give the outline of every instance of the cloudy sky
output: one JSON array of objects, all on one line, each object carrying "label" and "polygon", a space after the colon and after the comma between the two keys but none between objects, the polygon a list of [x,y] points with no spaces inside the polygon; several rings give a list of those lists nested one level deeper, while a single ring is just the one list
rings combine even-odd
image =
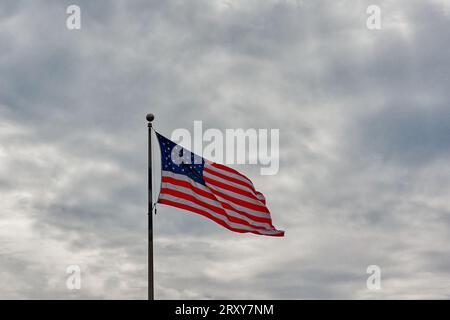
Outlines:
[{"label": "cloudy sky", "polygon": [[[280,128],[280,172],[273,176],[260,176],[258,166],[233,166],[251,178],[258,190],[265,194],[276,226],[286,231],[286,238],[272,238],[231,232],[200,216],[160,205],[155,218],[155,297],[161,299],[311,299],[450,298],[450,61],[450,1],[440,0],[330,1],[258,0],[138,1],[18,1],[0,0],[0,299],[24,299],[143,299],[147,298],[146,112],[156,113],[155,129],[168,136],[177,128],[193,129],[193,121],[202,119],[204,128]],[[381,6],[382,30],[368,30],[366,9],[371,3]],[[66,29],[66,8],[73,3],[81,7],[81,30]],[[82,290],[67,290],[68,265],[79,265],[82,271]],[[367,290],[368,265],[381,267],[381,290]]]}]

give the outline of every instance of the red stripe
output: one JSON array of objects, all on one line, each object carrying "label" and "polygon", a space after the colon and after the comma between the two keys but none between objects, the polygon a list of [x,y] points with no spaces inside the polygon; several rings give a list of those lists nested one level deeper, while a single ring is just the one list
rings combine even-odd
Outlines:
[{"label": "red stripe", "polygon": [[216,186],[233,192],[247,197],[255,200],[260,201],[256,196],[251,193],[230,185],[224,183],[207,177],[203,177],[204,181],[211,184]]},{"label": "red stripe", "polygon": [[204,202],[190,195],[177,190],[166,188],[161,188],[161,194],[168,194],[180,198],[184,199],[211,210],[223,216],[232,222],[241,224],[252,228],[257,229],[267,230],[267,228],[253,225],[246,221],[229,215],[221,208],[219,208]]},{"label": "red stripe", "polygon": [[171,201],[166,199],[160,199],[158,202],[162,204],[165,204],[183,209],[197,213],[204,216],[229,229],[233,231],[242,233],[246,232],[246,231],[239,229],[237,229],[233,228],[221,220],[216,218],[205,211],[198,209],[194,207],[176,202]]},{"label": "red stripe", "polygon": [[211,192],[215,195],[219,196],[231,202],[239,205],[259,212],[264,213],[270,214],[269,210],[264,206],[260,205],[256,205],[252,203],[233,197],[225,194],[215,189],[211,188],[210,187]]},{"label": "red stripe", "polygon": [[206,172],[216,176],[234,183],[239,184],[245,187],[246,187],[253,192],[256,193],[256,191],[253,186],[248,184],[249,183],[244,182],[241,180],[231,177],[228,176],[212,170],[205,166],[203,170]]},{"label": "red stripe", "polygon": [[[212,191],[208,192],[194,186],[186,181],[176,179],[171,177],[163,176],[162,178],[162,182],[169,183],[175,185],[184,187],[189,189],[200,195],[210,199],[218,202],[226,209],[231,210],[239,214],[246,216],[246,217],[255,221],[267,223],[272,226],[272,221],[270,216],[268,213],[267,217],[259,217],[232,207],[231,205],[216,198]],[[260,212],[264,214],[267,212]],[[209,187],[208,190],[212,190]]]},{"label": "red stripe", "polygon": [[257,192],[257,196],[259,195],[262,197],[260,198],[262,199],[258,198],[260,202],[261,201],[265,206],[266,204],[266,200],[263,194],[259,192]]},{"label": "red stripe", "polygon": [[231,168],[221,164],[215,163],[210,164],[215,167],[229,172],[240,176],[245,179],[253,186],[253,185],[250,179],[245,176],[237,171]]},{"label": "red stripe", "polygon": [[231,210],[237,213],[245,216],[248,218],[258,222],[269,223],[272,227],[272,221],[270,215],[267,215],[267,217],[261,217],[236,209],[226,202],[221,201],[215,197],[212,193],[205,192],[205,191],[194,186],[185,181],[179,180],[173,178],[163,177],[171,180],[172,181],[164,181],[167,183],[180,186],[185,187],[191,190],[196,193],[200,194],[202,193],[208,196],[211,200],[219,202],[225,209]]},{"label": "red stripe", "polygon": [[168,205],[197,213],[206,217],[210,219],[228,229],[235,232],[244,233],[248,232],[257,234],[261,235],[272,236],[278,236],[280,237],[284,235],[284,232],[280,231],[281,232],[271,235],[272,234],[267,234],[261,233],[255,230],[256,231],[251,231],[247,230],[237,229],[230,226],[223,221],[214,217],[214,216],[210,215],[209,213],[191,206],[179,203],[164,199],[159,199],[159,203]]},{"label": "red stripe", "polygon": [[216,197],[211,193],[196,187],[190,183],[189,182],[170,177],[164,176],[163,176],[161,180],[163,182],[172,184],[188,188],[192,190],[200,195],[213,200],[217,201]]},{"label": "red stripe", "polygon": [[221,200],[216,200],[220,202],[222,206],[226,209],[231,210],[237,213],[245,216],[255,221],[267,223],[273,227],[272,222],[270,215],[267,216],[267,218],[265,218],[253,215],[237,209],[231,206],[229,203],[220,201]]},{"label": "red stripe", "polygon": [[[249,179],[245,176],[237,171],[233,169],[223,165],[215,163],[213,163],[210,165],[228,172],[236,174],[248,181],[248,184],[240,180],[214,171],[205,166],[204,169],[207,172],[217,176],[223,179],[226,179],[232,182],[237,183],[248,188],[253,192],[255,196],[259,195],[263,195],[262,194],[254,188],[253,184],[250,179]],[[265,205],[266,203],[265,199],[261,200],[257,198],[260,201]]]}]

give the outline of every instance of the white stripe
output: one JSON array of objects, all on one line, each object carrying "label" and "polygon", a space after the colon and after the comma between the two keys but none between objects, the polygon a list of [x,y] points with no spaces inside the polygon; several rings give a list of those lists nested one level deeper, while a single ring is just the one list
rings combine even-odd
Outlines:
[{"label": "white stripe", "polygon": [[272,229],[272,226],[270,224],[254,220],[246,216],[229,209],[222,207],[221,203],[217,201],[204,197],[196,193],[192,190],[183,186],[173,185],[169,183],[164,183],[167,189],[174,190],[192,196],[205,203],[212,206],[222,210],[229,216],[241,219],[254,226],[263,227],[267,229]]},{"label": "white stripe", "polygon": [[[217,186],[210,183],[206,182],[207,186],[212,189],[222,193],[224,194],[238,199],[249,203],[257,206],[261,206],[265,207],[264,203],[262,203],[259,199],[255,198],[251,198],[234,192],[232,190],[226,189],[222,187]],[[227,200],[230,201],[232,200]]]},{"label": "white stripe", "polygon": [[252,194],[256,196],[257,198],[257,193],[256,193],[250,188],[234,182],[227,180],[215,175],[208,172],[204,171],[203,175],[204,177],[212,179],[222,183],[230,185],[241,190]]},{"label": "white stripe", "polygon": [[253,216],[261,217],[264,218],[269,219],[271,218],[269,213],[265,212],[258,211],[251,209],[248,208],[235,203],[236,202],[231,202],[228,200],[216,194],[214,194],[214,195],[218,201],[226,203],[232,207],[234,209],[238,211],[242,211],[247,213]]},{"label": "white stripe", "polygon": [[276,230],[269,230],[255,229],[248,226],[233,222],[229,221],[226,217],[215,212],[209,209],[204,207],[185,199],[181,199],[167,194],[163,194],[160,198],[174,202],[190,206],[206,212],[218,219],[224,222],[229,226],[233,228],[245,231],[253,231],[268,235],[273,234],[280,233]]},{"label": "white stripe", "polygon": [[[186,176],[181,174],[177,174],[169,171],[163,171],[163,176],[168,177],[187,182],[195,187],[204,191],[210,194],[215,197],[218,201],[214,200],[204,197],[199,194],[195,194],[196,197],[200,197],[202,201],[217,207],[219,206],[222,207],[221,202],[227,203],[232,207],[237,210],[245,212],[246,214],[261,218],[270,219],[270,215],[265,212],[261,212],[237,205],[219,196],[212,193],[210,189],[202,184],[196,182]],[[163,182],[161,187],[165,187],[187,193],[185,190],[190,190],[181,186],[171,184],[167,182]],[[224,208],[227,212],[231,210]],[[235,213],[242,217],[238,212]],[[184,188],[181,190],[175,188],[177,188]],[[190,192],[194,192],[191,189]]]},{"label": "white stripe", "polygon": [[249,179],[237,174],[232,173],[228,171],[215,167],[212,165],[205,164],[205,167],[212,171],[241,181],[245,183],[253,190],[255,190],[255,189],[252,182]]},{"label": "white stripe", "polygon": [[[266,200],[263,194],[255,190],[255,189],[251,181],[247,178],[243,178],[243,177],[218,168],[212,166],[211,164],[206,167],[211,170],[240,180],[244,182],[248,185],[252,185],[247,187],[233,182],[217,176],[208,172],[203,173],[204,176],[221,182],[227,184],[231,185],[244,191],[250,192],[255,195],[259,202],[253,204],[266,206],[265,201]],[[246,200],[243,195],[235,196],[242,200]],[[233,194],[229,194],[230,196],[234,196],[235,192],[228,190],[228,192],[233,192]],[[215,186],[215,188],[220,188],[224,190],[220,187]]]},{"label": "white stripe", "polygon": [[162,172],[162,176],[165,177],[170,177],[175,179],[184,181],[189,183],[197,188],[201,189],[207,192],[211,193],[206,186],[200,183],[199,183],[185,175],[181,174],[177,174],[173,172],[163,170]]}]

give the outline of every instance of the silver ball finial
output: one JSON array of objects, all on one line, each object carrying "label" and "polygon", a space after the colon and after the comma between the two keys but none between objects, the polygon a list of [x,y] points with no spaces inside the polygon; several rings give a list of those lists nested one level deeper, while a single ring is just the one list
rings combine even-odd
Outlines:
[{"label": "silver ball finial", "polygon": [[154,115],[150,113],[151,114],[147,114],[146,118],[148,122],[152,122],[154,119]]}]

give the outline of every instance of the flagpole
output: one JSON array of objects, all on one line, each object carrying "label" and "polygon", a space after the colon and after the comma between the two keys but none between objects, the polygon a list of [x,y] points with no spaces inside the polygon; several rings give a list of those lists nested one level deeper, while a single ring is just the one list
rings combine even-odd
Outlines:
[{"label": "flagpole", "polygon": [[153,259],[153,208],[152,185],[152,127],[152,122],[154,119],[154,114],[147,114],[146,118],[148,122],[148,300],[154,300],[154,282]]}]

